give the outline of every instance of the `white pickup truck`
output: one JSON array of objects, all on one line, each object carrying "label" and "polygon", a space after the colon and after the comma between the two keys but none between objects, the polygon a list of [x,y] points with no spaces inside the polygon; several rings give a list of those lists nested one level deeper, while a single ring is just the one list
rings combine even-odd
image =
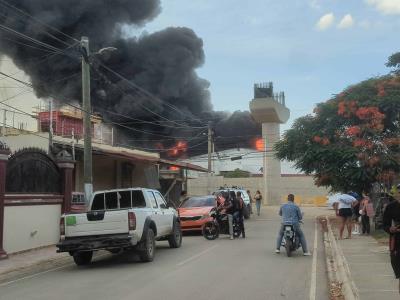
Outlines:
[{"label": "white pickup truck", "polygon": [[179,218],[175,209],[168,206],[161,194],[156,190],[141,188],[130,188],[102,191],[98,191],[94,193],[90,202],[90,209],[87,213],[66,214],[61,217],[60,224],[60,241],[57,245],[59,252],[69,252],[77,265],[89,264],[92,259],[93,252],[99,250],[107,250],[113,253],[117,253],[123,250],[135,250],[142,261],[153,261],[156,240],[168,240],[171,249],[181,247],[182,235]]}]

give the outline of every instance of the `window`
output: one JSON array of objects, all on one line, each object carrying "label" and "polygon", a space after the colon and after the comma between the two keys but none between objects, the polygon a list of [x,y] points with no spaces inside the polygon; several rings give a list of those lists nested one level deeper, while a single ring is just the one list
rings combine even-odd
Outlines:
[{"label": "window", "polygon": [[83,193],[72,193],[72,204],[83,205],[85,204],[85,198]]},{"label": "window", "polygon": [[104,195],[102,192],[101,194],[97,194],[95,195],[92,203],[92,207],[91,210],[104,210]]},{"label": "window", "polygon": [[148,192],[148,196],[151,202],[152,208],[158,208],[158,206],[154,195],[153,192],[148,191],[147,194]]},{"label": "window", "polygon": [[119,193],[118,191],[118,196],[120,204],[120,207],[121,209],[126,208],[131,208],[131,191],[120,191]]},{"label": "window", "polygon": [[160,208],[165,209],[167,208],[167,206],[163,198],[160,193],[156,192],[158,193],[155,193],[155,196],[158,204]]},{"label": "window", "polygon": [[118,196],[117,192],[107,192],[109,193],[105,193],[105,201],[106,209],[118,209]]},{"label": "window", "polygon": [[132,207],[136,207],[138,208],[142,207],[146,207],[146,204],[144,196],[142,191],[138,190],[134,190],[133,192],[132,190]]}]

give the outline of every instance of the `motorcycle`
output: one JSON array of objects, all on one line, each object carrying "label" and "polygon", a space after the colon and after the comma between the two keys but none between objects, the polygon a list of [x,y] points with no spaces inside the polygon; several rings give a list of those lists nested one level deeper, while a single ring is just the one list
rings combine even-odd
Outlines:
[{"label": "motorcycle", "polygon": [[[208,240],[214,240],[218,238],[220,234],[225,234],[229,235],[229,226],[228,215],[222,214],[217,210],[212,210],[210,213],[211,221],[206,222],[203,226],[202,233],[204,237]],[[234,238],[240,237],[241,232],[240,225],[236,218],[233,218],[233,234]]]},{"label": "motorcycle", "polygon": [[284,227],[284,234],[283,243],[286,250],[287,257],[291,257],[293,251],[295,251],[301,246],[300,241],[300,240],[294,229],[294,226],[290,224],[285,224]]}]

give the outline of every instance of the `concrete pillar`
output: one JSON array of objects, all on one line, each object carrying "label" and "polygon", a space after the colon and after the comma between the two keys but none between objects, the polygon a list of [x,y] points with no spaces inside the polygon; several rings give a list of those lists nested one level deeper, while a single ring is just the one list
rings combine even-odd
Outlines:
[{"label": "concrete pillar", "polygon": [[6,177],[6,167],[9,155],[10,155],[10,151],[6,146],[6,145],[0,142],[0,260],[3,259],[7,258],[8,256],[3,246],[4,228],[4,215],[5,197]]},{"label": "concrete pillar", "polygon": [[263,205],[276,205],[280,204],[280,196],[277,192],[280,186],[281,172],[281,164],[280,160],[276,159],[273,151],[275,143],[279,141],[280,135],[280,123],[262,123],[262,134],[264,142],[264,147],[265,151],[264,156],[263,170],[264,176],[264,200]]},{"label": "concrete pillar", "polygon": [[280,124],[286,123],[290,116],[290,110],[285,106],[284,95],[282,92],[277,99],[273,91],[273,86],[271,82],[266,84],[256,84],[254,87],[254,98],[250,103],[250,109],[252,116],[258,123],[262,124],[262,134],[264,141],[264,162],[263,166],[264,176],[264,204],[273,205],[281,204],[281,196],[278,192],[281,185],[281,168],[280,161],[275,158],[273,150],[274,146],[280,139]]},{"label": "concrete pillar", "polygon": [[62,207],[62,213],[67,213],[71,211],[72,198],[73,186],[73,172],[75,165],[75,161],[72,160],[72,157],[65,149],[56,155],[57,160],[57,164],[62,172],[62,192],[64,197]]},{"label": "concrete pillar", "polygon": [[62,191],[64,196],[64,200],[62,206],[62,213],[67,213],[71,211],[72,194],[73,190],[73,178],[74,162],[68,161],[69,162],[63,161],[59,162],[57,162],[57,163],[59,167],[62,171],[62,175],[63,180],[62,185]]}]

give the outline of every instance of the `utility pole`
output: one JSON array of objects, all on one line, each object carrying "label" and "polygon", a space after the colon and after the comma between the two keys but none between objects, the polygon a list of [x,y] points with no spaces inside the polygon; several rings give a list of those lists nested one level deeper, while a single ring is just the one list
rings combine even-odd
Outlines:
[{"label": "utility pole", "polygon": [[210,174],[212,171],[212,164],[211,160],[212,150],[212,124],[210,121],[208,124],[208,173]]},{"label": "utility pole", "polygon": [[208,124],[208,165],[207,184],[208,194],[211,194],[211,189],[210,185],[211,181],[212,165],[212,159],[211,161],[212,155],[212,150],[213,142],[212,133],[213,135],[212,128],[212,123],[211,120]]},{"label": "utility pole", "polygon": [[49,141],[48,154],[51,155],[51,152],[53,144],[53,109],[52,101],[50,98],[49,103]]},{"label": "utility pole", "polygon": [[84,186],[85,200],[87,205],[90,200],[93,191],[92,176],[92,156],[91,133],[91,111],[90,88],[90,80],[89,51],[89,41],[88,37],[81,37],[82,63],[82,95],[83,117],[84,145]]}]

